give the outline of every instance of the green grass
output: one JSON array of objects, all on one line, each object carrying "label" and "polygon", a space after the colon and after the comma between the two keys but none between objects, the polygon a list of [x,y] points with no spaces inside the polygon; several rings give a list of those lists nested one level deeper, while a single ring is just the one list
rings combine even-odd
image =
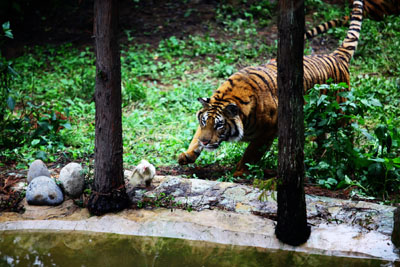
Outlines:
[{"label": "green grass", "polygon": [[[173,36],[162,41],[155,48],[145,44],[135,44],[135,39],[127,32],[130,45],[122,45],[121,57],[122,71],[124,163],[127,168],[146,158],[156,166],[177,165],[177,155],[186,150],[197,127],[196,112],[202,105],[195,99],[209,96],[228,76],[244,66],[261,64],[276,56],[276,42],[270,45],[258,33],[275,24],[276,7],[268,5],[269,1],[263,1],[240,11],[228,5],[221,5],[217,12],[216,23],[210,25],[210,32],[180,39]],[[89,159],[94,150],[94,122],[95,110],[93,101],[95,72],[93,48],[77,48],[69,44],[60,46],[36,47],[13,61],[14,68],[20,75],[11,83],[12,95],[16,102],[15,114],[20,115],[36,114],[36,121],[48,121],[50,126],[42,135],[33,135],[34,130],[27,120],[25,140],[18,146],[1,150],[0,155],[6,161],[17,161],[20,167],[26,167],[34,158],[41,158],[47,161]],[[359,46],[351,65],[352,92],[359,99],[377,99],[383,106],[367,106],[363,112],[361,128],[372,135],[377,125],[388,123],[395,128],[400,128],[400,52],[400,17],[389,17],[381,22],[364,20]],[[232,167],[238,161],[247,144],[239,143],[226,143],[215,152],[203,152],[196,164],[202,166],[215,163]],[[317,0],[305,2],[310,15],[317,23],[342,16],[349,10],[341,10]],[[276,143],[260,165],[266,167],[276,167]],[[68,116],[68,124],[60,130],[51,129],[56,122],[64,125],[67,121],[51,120],[51,112],[58,112]],[[328,34],[339,41],[345,36],[347,28],[332,29]],[[359,146],[373,145],[365,137]],[[215,31],[222,37],[217,39]],[[400,152],[394,151],[398,158]],[[231,179],[229,175],[224,179]]]}]

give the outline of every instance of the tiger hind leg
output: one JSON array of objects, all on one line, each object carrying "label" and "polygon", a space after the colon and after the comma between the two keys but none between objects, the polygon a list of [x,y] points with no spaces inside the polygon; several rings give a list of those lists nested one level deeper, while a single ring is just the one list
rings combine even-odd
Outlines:
[{"label": "tiger hind leg", "polygon": [[255,164],[259,162],[266,151],[270,149],[271,146],[275,136],[271,136],[273,137],[264,137],[251,141],[246,149],[242,158],[237,164],[236,166],[236,170],[233,175],[235,177],[239,177],[249,173],[248,166],[248,164]]}]

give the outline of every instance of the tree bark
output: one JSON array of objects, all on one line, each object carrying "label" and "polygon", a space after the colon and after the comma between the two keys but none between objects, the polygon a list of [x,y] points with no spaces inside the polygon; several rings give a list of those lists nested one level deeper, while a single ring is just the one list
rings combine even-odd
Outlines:
[{"label": "tree bark", "polygon": [[307,219],[304,188],[303,186],[304,176],[304,123],[303,106],[304,102],[303,97],[304,92],[303,79],[303,72],[304,26],[305,22],[304,17],[304,0],[279,0],[278,32],[279,36],[277,63],[278,61],[278,95],[279,99],[278,116],[278,133],[279,137],[278,146],[279,150],[278,157],[278,173],[277,200],[278,204],[277,219],[277,225],[275,231],[277,238],[283,242],[292,245],[299,245],[307,241],[310,234],[310,228],[307,224]]},{"label": "tree bark", "polygon": [[392,242],[394,245],[396,247],[400,249],[400,207],[397,207],[394,212],[393,216],[393,220],[394,224],[393,225],[393,229],[391,237]]},{"label": "tree bark", "polygon": [[118,0],[96,0],[94,4],[94,15],[95,13],[94,25],[96,64],[95,103],[96,108],[95,123],[95,168],[94,189],[88,203],[88,208],[91,213],[95,215],[100,215],[109,212],[121,210],[128,206],[129,202],[124,185],[123,168],[123,156],[121,106],[121,75],[120,52],[118,42]]}]

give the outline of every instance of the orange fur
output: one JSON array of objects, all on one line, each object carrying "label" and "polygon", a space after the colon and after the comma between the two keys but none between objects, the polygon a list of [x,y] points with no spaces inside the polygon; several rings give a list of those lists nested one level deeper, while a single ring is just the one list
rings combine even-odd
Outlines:
[{"label": "orange fur", "polygon": [[364,16],[368,17],[375,20],[381,20],[383,19],[385,15],[399,15],[400,13],[400,0],[365,0],[364,3]]}]

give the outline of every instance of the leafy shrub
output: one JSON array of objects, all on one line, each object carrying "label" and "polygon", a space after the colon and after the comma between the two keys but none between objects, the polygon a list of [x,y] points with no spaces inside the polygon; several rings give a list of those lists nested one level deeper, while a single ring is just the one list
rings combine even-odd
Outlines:
[{"label": "leafy shrub", "polygon": [[[382,103],[372,95],[367,98],[360,98],[349,91],[339,92],[348,86],[344,84],[332,84],[328,85],[317,85],[305,96],[306,106],[305,104],[306,137],[319,137],[319,147],[312,142],[308,143],[306,158],[306,164],[307,174],[319,184],[328,188],[342,188],[348,186],[357,186],[367,193],[384,197],[387,193],[400,191],[400,139],[398,128],[392,124],[390,119],[387,123],[374,126],[374,130],[371,134],[365,127],[364,117],[367,110],[373,108],[383,109]],[[336,101],[336,94],[346,97],[347,101],[339,104]]]}]

